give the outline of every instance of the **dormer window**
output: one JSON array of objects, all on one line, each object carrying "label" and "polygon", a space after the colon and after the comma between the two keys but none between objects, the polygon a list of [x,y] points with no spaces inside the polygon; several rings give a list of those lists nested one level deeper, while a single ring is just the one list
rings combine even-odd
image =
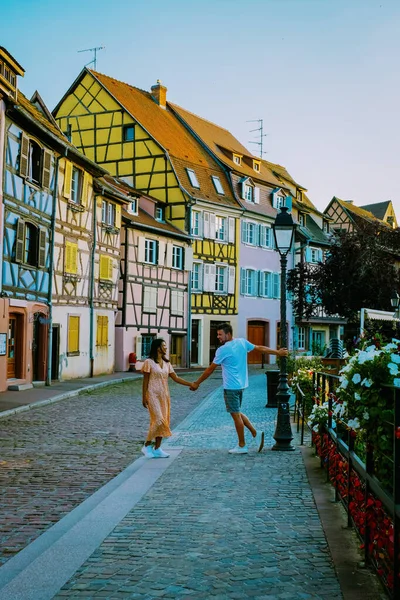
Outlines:
[{"label": "dormer window", "polygon": [[155,210],[155,219],[160,222],[164,222],[165,220],[165,211],[164,207],[157,206]]},{"label": "dormer window", "polygon": [[244,187],[244,196],[245,200],[249,202],[253,202],[254,192],[254,187],[248,184],[245,184]]},{"label": "dormer window", "polygon": [[253,163],[253,168],[256,172],[260,172],[260,162],[254,160]]},{"label": "dormer window", "polygon": [[242,162],[242,158],[241,155],[233,154],[233,162],[238,165],[241,166]]},{"label": "dormer window", "polygon": [[136,198],[133,199],[132,198],[129,206],[128,211],[133,214],[138,214],[138,199]]},{"label": "dormer window", "polygon": [[323,221],[323,230],[325,233],[329,233],[329,222],[325,221]]},{"label": "dormer window", "polygon": [[222,186],[221,182],[218,176],[211,176],[214,186],[218,194],[223,195],[224,195],[224,190]]},{"label": "dormer window", "polygon": [[194,170],[186,168],[188,176],[190,182],[193,187],[200,189],[200,186],[196,175]]},{"label": "dormer window", "polygon": [[305,215],[303,213],[299,213],[298,216],[298,221],[300,226],[305,226]]}]

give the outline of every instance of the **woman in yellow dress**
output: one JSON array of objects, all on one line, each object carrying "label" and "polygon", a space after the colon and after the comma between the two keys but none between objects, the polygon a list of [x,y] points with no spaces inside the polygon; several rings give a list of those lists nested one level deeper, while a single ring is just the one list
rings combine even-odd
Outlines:
[{"label": "woman in yellow dress", "polygon": [[[170,428],[170,395],[168,383],[168,377],[171,377],[175,382],[190,387],[191,383],[177,376],[170,362],[166,357],[167,347],[165,341],[160,338],[152,340],[149,356],[145,361],[141,370],[144,376],[143,380],[142,399],[143,406],[149,410],[150,424],[145,444],[142,449],[142,453],[149,458],[168,458],[169,454],[165,452],[161,449],[161,445],[162,439],[172,435]],[[153,439],[155,439],[154,449],[152,446]]]}]

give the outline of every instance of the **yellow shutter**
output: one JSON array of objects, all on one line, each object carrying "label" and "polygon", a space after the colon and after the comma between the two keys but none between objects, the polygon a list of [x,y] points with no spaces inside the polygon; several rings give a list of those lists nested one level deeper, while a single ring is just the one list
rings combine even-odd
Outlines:
[{"label": "yellow shutter", "polygon": [[108,263],[109,265],[109,260],[107,256],[101,254],[100,259],[100,279],[107,280],[108,278],[109,270]]},{"label": "yellow shutter", "polygon": [[102,318],[101,316],[97,316],[97,320],[96,339],[96,346],[100,346],[101,345],[102,329]]},{"label": "yellow shutter", "polygon": [[120,205],[116,205],[115,210],[115,227],[119,229],[121,228],[121,207]]},{"label": "yellow shutter", "polygon": [[104,346],[108,346],[108,318],[109,317],[105,316],[103,318],[103,334],[102,338],[103,344]]},{"label": "yellow shutter", "polygon": [[71,194],[72,172],[72,163],[66,159],[65,163],[64,182],[64,197],[66,198],[70,198]]},{"label": "yellow shutter", "polygon": [[85,171],[84,170],[83,177],[82,191],[81,200],[81,205],[83,206],[87,206],[88,204],[89,181],[89,175],[90,174]]},{"label": "yellow shutter", "polygon": [[80,316],[69,316],[68,323],[68,353],[79,352],[79,326]]},{"label": "yellow shutter", "polygon": [[108,346],[108,316],[98,316],[97,319],[96,342],[96,346]]},{"label": "yellow shutter", "polygon": [[65,272],[71,274],[77,274],[78,250],[78,244],[66,241],[65,246]]},{"label": "yellow shutter", "polygon": [[108,258],[108,280],[112,281],[113,279],[113,262],[111,258],[110,257],[106,257]]}]

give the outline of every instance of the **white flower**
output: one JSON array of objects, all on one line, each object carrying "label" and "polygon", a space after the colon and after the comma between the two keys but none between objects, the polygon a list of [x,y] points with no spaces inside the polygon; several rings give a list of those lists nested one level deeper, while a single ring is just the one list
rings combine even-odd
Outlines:
[{"label": "white flower", "polygon": [[361,381],[361,377],[359,373],[356,373],[353,375],[352,382],[355,384],[359,383]]},{"label": "white flower", "polygon": [[400,355],[398,354],[391,354],[391,359],[393,363],[395,363],[400,364]]},{"label": "white flower", "polygon": [[397,364],[393,363],[388,363],[388,368],[390,372],[391,375],[396,375],[399,373],[399,369]]},{"label": "white flower", "polygon": [[363,385],[368,388],[372,386],[373,382],[371,379],[369,379],[365,378],[361,383],[361,385]]},{"label": "white flower", "polygon": [[348,380],[344,378],[343,379],[340,384],[339,389],[345,390],[347,388],[348,384]]},{"label": "white flower", "polygon": [[360,394],[356,392],[354,395],[355,400],[359,400],[357,401],[361,400],[361,396]]},{"label": "white flower", "polygon": [[369,415],[368,411],[365,411],[363,415],[364,420],[368,420],[369,419]]},{"label": "white flower", "polygon": [[398,347],[397,344],[392,343],[388,343],[384,348],[385,351],[396,350],[397,350]]},{"label": "white flower", "polygon": [[360,428],[360,423],[358,419],[359,418],[355,418],[350,420],[347,422],[348,427],[355,430]]},{"label": "white flower", "polygon": [[315,432],[318,432],[319,428],[319,425],[317,424],[311,429]]}]

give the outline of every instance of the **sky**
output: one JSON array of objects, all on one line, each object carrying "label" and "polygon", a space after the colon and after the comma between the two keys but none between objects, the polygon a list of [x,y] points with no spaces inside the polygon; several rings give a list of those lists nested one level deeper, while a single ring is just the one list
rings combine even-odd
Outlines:
[{"label": "sky", "polygon": [[150,0],[72,0],[61,2],[53,0],[0,0],[2,22],[0,44],[10,52],[26,71],[18,86],[29,98],[37,89],[51,111],[94,54],[78,51],[103,46],[97,54],[97,71],[149,91],[159,78],[167,87],[169,100],[227,129],[254,154],[259,154],[259,133],[249,131],[259,127],[257,120],[263,119],[263,159],[285,166],[294,179],[308,190],[308,196],[318,209],[324,211],[333,196],[352,201],[358,206],[392,200],[400,222],[400,191],[397,186],[400,166],[400,2],[396,0]]}]

